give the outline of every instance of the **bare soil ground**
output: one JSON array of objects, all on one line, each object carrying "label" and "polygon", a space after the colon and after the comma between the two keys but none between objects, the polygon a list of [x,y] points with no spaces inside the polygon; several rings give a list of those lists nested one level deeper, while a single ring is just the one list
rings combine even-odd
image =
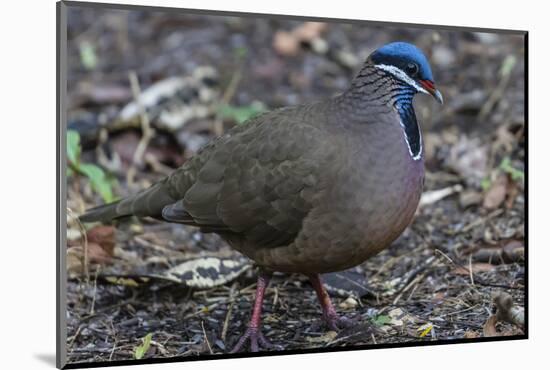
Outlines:
[{"label": "bare soil ground", "polygon": [[[303,276],[276,274],[264,301],[264,332],[269,339],[289,350],[515,335],[524,334],[521,324],[489,319],[495,313],[494,296],[511,295],[514,309],[525,306],[525,197],[524,44],[521,36],[347,24],[309,25],[299,21],[80,9],[69,11],[69,129],[79,132],[82,162],[98,165],[107,174],[104,180],[116,198],[142,189],[185,162],[202,144],[259,110],[307,102],[343,91],[366,56],[379,45],[396,40],[411,41],[427,52],[446,103],[442,108],[424,97],[416,98],[417,114],[423,128],[427,171],[426,192],[413,224],[391,247],[356,268],[324,277],[339,312],[359,321],[356,327],[335,334],[323,327],[314,291]],[[135,359],[141,345],[144,358],[201,355],[226,353],[246,329],[255,290],[255,267],[232,250],[215,234],[204,235],[192,228],[146,220],[128,220],[112,226],[88,225],[84,232],[73,216],[104,201],[106,195],[92,185],[89,176],[72,172],[68,177],[68,231],[67,354],[70,363]],[[208,263],[207,258],[235,260],[235,270],[198,281],[197,269],[185,262]],[[149,139],[132,84],[133,77],[139,90],[152,96],[145,108],[152,132]],[[168,81],[175,88],[162,90],[157,84]],[[144,340],[150,333],[151,343],[143,348]],[[178,274],[171,273],[176,266],[182,266]]]}]

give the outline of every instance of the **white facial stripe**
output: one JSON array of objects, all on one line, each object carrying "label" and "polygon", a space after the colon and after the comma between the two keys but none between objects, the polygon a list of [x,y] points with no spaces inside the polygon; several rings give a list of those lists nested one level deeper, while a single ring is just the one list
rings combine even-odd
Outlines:
[{"label": "white facial stripe", "polygon": [[403,71],[395,66],[382,64],[378,64],[374,67],[381,69],[390,73],[397,78],[412,86],[413,87],[418,91],[429,95],[428,91],[419,85]]},{"label": "white facial stripe", "polygon": [[[390,65],[379,64],[374,66],[389,73],[390,73],[397,78],[408,84],[414,88],[419,92],[429,94],[428,91],[419,85],[402,70],[394,66]],[[413,154],[405,129],[404,123],[400,119],[400,124],[402,128],[405,141],[407,145],[408,150],[413,160],[417,160],[421,159],[422,155],[423,147],[422,137],[419,127],[419,135],[420,145],[419,152],[415,155]]]},{"label": "white facial stripe", "polygon": [[400,124],[403,130],[403,133],[405,141],[407,145],[408,150],[413,160],[415,161],[419,160],[422,156],[423,148],[423,144],[422,135],[420,129],[421,128],[418,128],[419,140],[419,144],[420,144],[418,153],[415,156],[413,153],[405,130],[405,126],[403,122],[400,120]]}]

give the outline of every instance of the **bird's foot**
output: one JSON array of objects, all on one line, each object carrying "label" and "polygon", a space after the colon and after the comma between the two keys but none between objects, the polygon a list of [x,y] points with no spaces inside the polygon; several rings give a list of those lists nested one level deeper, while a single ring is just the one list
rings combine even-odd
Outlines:
[{"label": "bird's foot", "polygon": [[319,274],[315,274],[309,276],[311,283],[315,290],[323,311],[323,320],[330,329],[336,331],[352,327],[357,324],[357,320],[338,315],[326,290],[323,285]]},{"label": "bird's foot", "polygon": [[235,353],[240,352],[247,340],[250,340],[250,348],[251,352],[259,352],[260,346],[265,349],[282,349],[282,347],[273,344],[264,336],[259,328],[253,326],[249,326],[246,331],[241,337],[230,353]]},{"label": "bird's foot", "polygon": [[357,324],[357,320],[349,318],[345,316],[340,316],[334,312],[323,314],[323,319],[325,323],[331,330],[338,331],[352,327]]},{"label": "bird's foot", "polygon": [[252,316],[250,322],[246,331],[239,340],[230,353],[235,353],[240,351],[248,340],[250,340],[250,350],[253,352],[258,352],[260,345],[266,349],[278,348],[282,349],[282,347],[276,346],[270,343],[261,332],[261,309],[264,295],[270,279],[271,274],[262,273],[258,277],[256,292]]}]

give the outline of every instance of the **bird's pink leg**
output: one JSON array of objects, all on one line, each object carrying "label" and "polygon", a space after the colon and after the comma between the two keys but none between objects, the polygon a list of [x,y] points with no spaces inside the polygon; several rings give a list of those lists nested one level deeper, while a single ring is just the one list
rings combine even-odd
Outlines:
[{"label": "bird's pink leg", "polygon": [[252,315],[246,331],[232,350],[231,353],[235,353],[241,350],[243,346],[248,339],[250,340],[250,348],[252,352],[257,352],[259,349],[259,344],[265,348],[273,348],[274,346],[264,336],[261,332],[261,315],[262,307],[265,291],[269,283],[271,276],[271,274],[261,273],[258,277],[254,305]]},{"label": "bird's pink leg", "polygon": [[340,317],[337,313],[331,301],[330,297],[324,287],[319,274],[314,275],[309,275],[310,282],[311,282],[315,290],[323,311],[323,318],[326,323],[331,330],[337,331],[344,328],[352,326],[355,322],[345,317]]}]

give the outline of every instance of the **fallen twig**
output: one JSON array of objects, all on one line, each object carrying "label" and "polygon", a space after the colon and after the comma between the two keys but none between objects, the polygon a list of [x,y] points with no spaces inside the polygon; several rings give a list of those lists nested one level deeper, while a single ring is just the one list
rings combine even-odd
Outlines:
[{"label": "fallen twig", "polygon": [[229,297],[230,301],[227,313],[224,322],[222,329],[221,338],[221,340],[225,343],[228,327],[231,316],[234,303],[234,294],[236,289],[237,283],[234,283],[231,287],[231,289],[229,293]]},{"label": "fallen twig", "polygon": [[498,209],[492,212],[485,217],[484,218],[482,217],[477,219],[460,230],[457,231],[456,234],[461,233],[465,233],[472,229],[473,228],[480,225],[493,218],[500,215],[500,214],[504,212],[503,209]]},{"label": "fallen twig", "polygon": [[473,277],[472,260],[472,255],[470,252],[469,259],[469,273],[471,284],[471,285],[475,285],[474,277]]},{"label": "fallen twig", "polygon": [[83,266],[83,271],[87,285],[90,280],[89,272],[89,268],[88,245],[87,234],[86,230],[78,217],[73,213],[71,209],[67,207],[67,213],[71,218],[75,220],[79,228],[83,243],[83,249],[84,251],[82,264]]},{"label": "fallen twig", "polygon": [[455,185],[448,187],[436,190],[424,192],[421,197],[419,206],[421,207],[435,203],[455,193],[460,193],[463,189],[462,185],[456,183]]},{"label": "fallen twig", "polygon": [[213,354],[213,351],[207,336],[204,326],[204,323],[201,319],[201,326],[203,333],[205,341],[209,350],[210,354]]},{"label": "fallen twig", "polygon": [[[243,64],[241,60],[238,68],[232,77],[223,95],[220,103],[222,106],[228,104],[234,95],[242,77],[243,69]],[[224,130],[223,127],[223,121],[220,113],[218,112],[215,119],[214,126],[214,132],[216,136],[221,136]]]},{"label": "fallen twig", "polygon": [[136,167],[142,165],[145,152],[150,141],[154,135],[154,131],[151,127],[149,117],[141,101],[141,90],[136,72],[131,70],[129,73],[129,78],[133,96],[139,111],[142,136],[134,152],[132,163],[127,173],[127,185],[131,188],[134,183],[136,172]]},{"label": "fallen twig", "polygon": [[502,97],[511,77],[511,74],[516,64],[517,61],[514,55],[508,55],[502,63],[499,75],[500,75],[500,79],[498,85],[494,90],[481,109],[478,115],[479,119],[482,120],[488,115],[494,106]]},{"label": "fallen twig", "polygon": [[96,272],[95,272],[93,289],[93,293],[90,311],[90,313],[88,314],[93,315],[94,313],[94,311],[97,293],[97,282],[99,273],[101,269],[101,265],[98,265]]}]

